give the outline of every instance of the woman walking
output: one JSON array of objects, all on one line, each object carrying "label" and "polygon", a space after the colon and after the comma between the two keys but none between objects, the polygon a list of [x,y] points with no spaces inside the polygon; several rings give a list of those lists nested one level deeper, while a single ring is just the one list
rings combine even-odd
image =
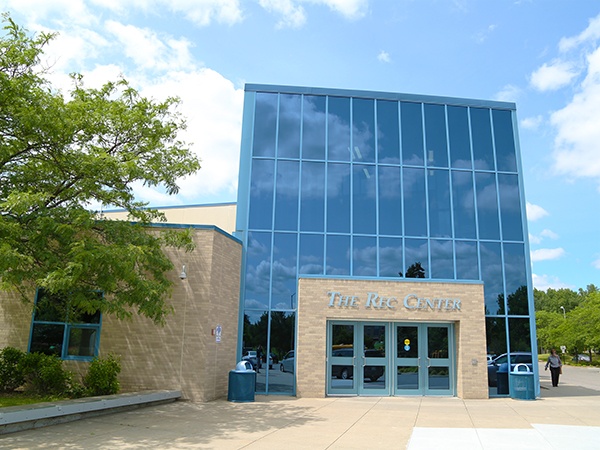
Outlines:
[{"label": "woman walking", "polygon": [[553,388],[558,386],[559,377],[562,372],[562,362],[560,358],[557,354],[555,349],[552,349],[547,362],[545,366],[545,371],[550,367],[552,383]]}]

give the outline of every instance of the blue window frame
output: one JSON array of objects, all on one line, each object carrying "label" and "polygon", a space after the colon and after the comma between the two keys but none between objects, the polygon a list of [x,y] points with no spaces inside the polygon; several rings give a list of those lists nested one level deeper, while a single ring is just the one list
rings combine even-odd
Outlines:
[{"label": "blue window frame", "polygon": [[[28,352],[37,352],[60,357],[61,359],[80,360],[86,361],[91,360],[98,355],[101,326],[101,314],[98,310],[92,314],[78,311],[72,307],[68,299],[60,296],[50,294],[42,289],[37,289]],[[91,292],[90,295],[97,296],[102,296],[101,292]]]}]

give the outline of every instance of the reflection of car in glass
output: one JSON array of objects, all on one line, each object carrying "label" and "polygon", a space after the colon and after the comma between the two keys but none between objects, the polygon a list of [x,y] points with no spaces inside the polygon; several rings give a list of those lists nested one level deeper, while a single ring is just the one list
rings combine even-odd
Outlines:
[{"label": "reflection of car in glass", "polygon": [[496,355],[491,354],[487,354],[487,364],[490,364],[495,357]]},{"label": "reflection of car in glass", "polygon": [[261,361],[258,361],[257,352],[253,350],[251,350],[246,352],[246,354],[242,357],[242,361],[248,361],[251,363],[254,370],[258,370],[256,369],[261,367],[259,365]]},{"label": "reflection of car in glass", "polygon": [[590,356],[586,354],[578,354],[577,356],[572,359],[575,361],[577,361],[582,362],[580,361],[590,362]]},{"label": "reflection of car in glass", "polygon": [[[488,363],[488,384],[491,388],[497,386],[497,373],[500,366],[508,362],[508,354],[503,354],[498,356]],[[528,352],[511,352],[510,369],[508,370],[512,371],[516,364],[525,364],[529,367],[529,371],[533,371],[532,360],[532,354]]]},{"label": "reflection of car in glass", "polygon": [[[338,365],[332,364],[332,377],[343,379],[353,378],[353,373],[354,367],[351,365]],[[377,381],[384,373],[384,366],[366,365],[364,367],[364,378],[372,381],[373,382]],[[340,349],[336,349],[332,351],[332,357],[354,357],[353,348],[342,348]],[[380,357],[384,357],[384,354],[378,350],[365,350],[365,358]]]},{"label": "reflection of car in glass", "polygon": [[280,362],[280,370],[283,372],[287,372],[294,373],[294,350],[290,350],[284,357]]},{"label": "reflection of car in glass", "polygon": [[[269,354],[269,357],[265,356],[262,358],[268,358],[268,366],[269,370],[272,370],[273,366],[273,359],[272,354]],[[267,362],[266,360],[265,363]]]}]

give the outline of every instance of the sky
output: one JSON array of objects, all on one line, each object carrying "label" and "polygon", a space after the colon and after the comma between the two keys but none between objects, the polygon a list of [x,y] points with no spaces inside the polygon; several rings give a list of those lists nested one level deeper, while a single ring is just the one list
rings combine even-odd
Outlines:
[{"label": "sky", "polygon": [[124,76],[143,95],[157,100],[175,96],[182,100],[178,110],[187,118],[188,129],[180,135],[203,162],[199,173],[180,181],[181,191],[171,198],[159,190],[136,185],[136,196],[151,206],[183,205],[236,202],[244,84],[249,83],[304,86],[406,93],[516,102],[534,285],[538,289],[584,289],[590,284],[600,285],[600,2],[596,0],[77,0],[0,0],[0,9],[31,33],[46,31],[59,33],[46,49],[43,61],[51,68],[48,78],[55,88],[67,93],[70,87],[69,72],[81,73],[88,88]]}]

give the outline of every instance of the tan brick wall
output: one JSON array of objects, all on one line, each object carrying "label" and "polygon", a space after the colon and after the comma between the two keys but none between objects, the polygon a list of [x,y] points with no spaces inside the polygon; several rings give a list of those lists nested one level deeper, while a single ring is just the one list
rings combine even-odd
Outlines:
[{"label": "tan brick wall", "polygon": [[[463,398],[488,398],[484,301],[482,284],[444,283],[409,281],[387,281],[303,278],[298,281],[298,331],[296,352],[297,376],[297,395],[301,397],[324,397],[326,392],[326,336],[328,320],[377,321],[391,322],[406,321],[453,323],[455,328],[457,396]],[[461,311],[405,309],[402,300],[409,294],[429,298],[456,298],[461,300]],[[364,308],[370,291],[385,297],[395,297],[399,302],[390,302],[394,309]],[[329,307],[330,291],[357,297],[358,307]]]},{"label": "tan brick wall", "polygon": [[[182,250],[166,249],[167,253],[176,268],[168,275],[174,282],[173,294],[168,302],[174,309],[174,313],[168,316],[164,327],[156,325],[149,320],[134,314],[132,320],[120,320],[104,314],[100,340],[100,357],[112,353],[121,356],[122,370],[119,378],[123,392],[151,389],[181,389],[184,398],[194,401],[208,401],[227,396],[228,374],[235,367],[236,357],[241,259],[241,244],[213,229],[194,229],[195,251],[188,253]],[[28,342],[34,293],[28,306],[5,293],[0,293],[0,347],[10,345],[26,350]],[[68,369],[80,373],[85,373],[88,363],[69,361],[64,363]],[[211,332],[219,325],[223,328],[221,342],[217,343]],[[186,265],[187,279],[179,280],[182,264]]]}]

